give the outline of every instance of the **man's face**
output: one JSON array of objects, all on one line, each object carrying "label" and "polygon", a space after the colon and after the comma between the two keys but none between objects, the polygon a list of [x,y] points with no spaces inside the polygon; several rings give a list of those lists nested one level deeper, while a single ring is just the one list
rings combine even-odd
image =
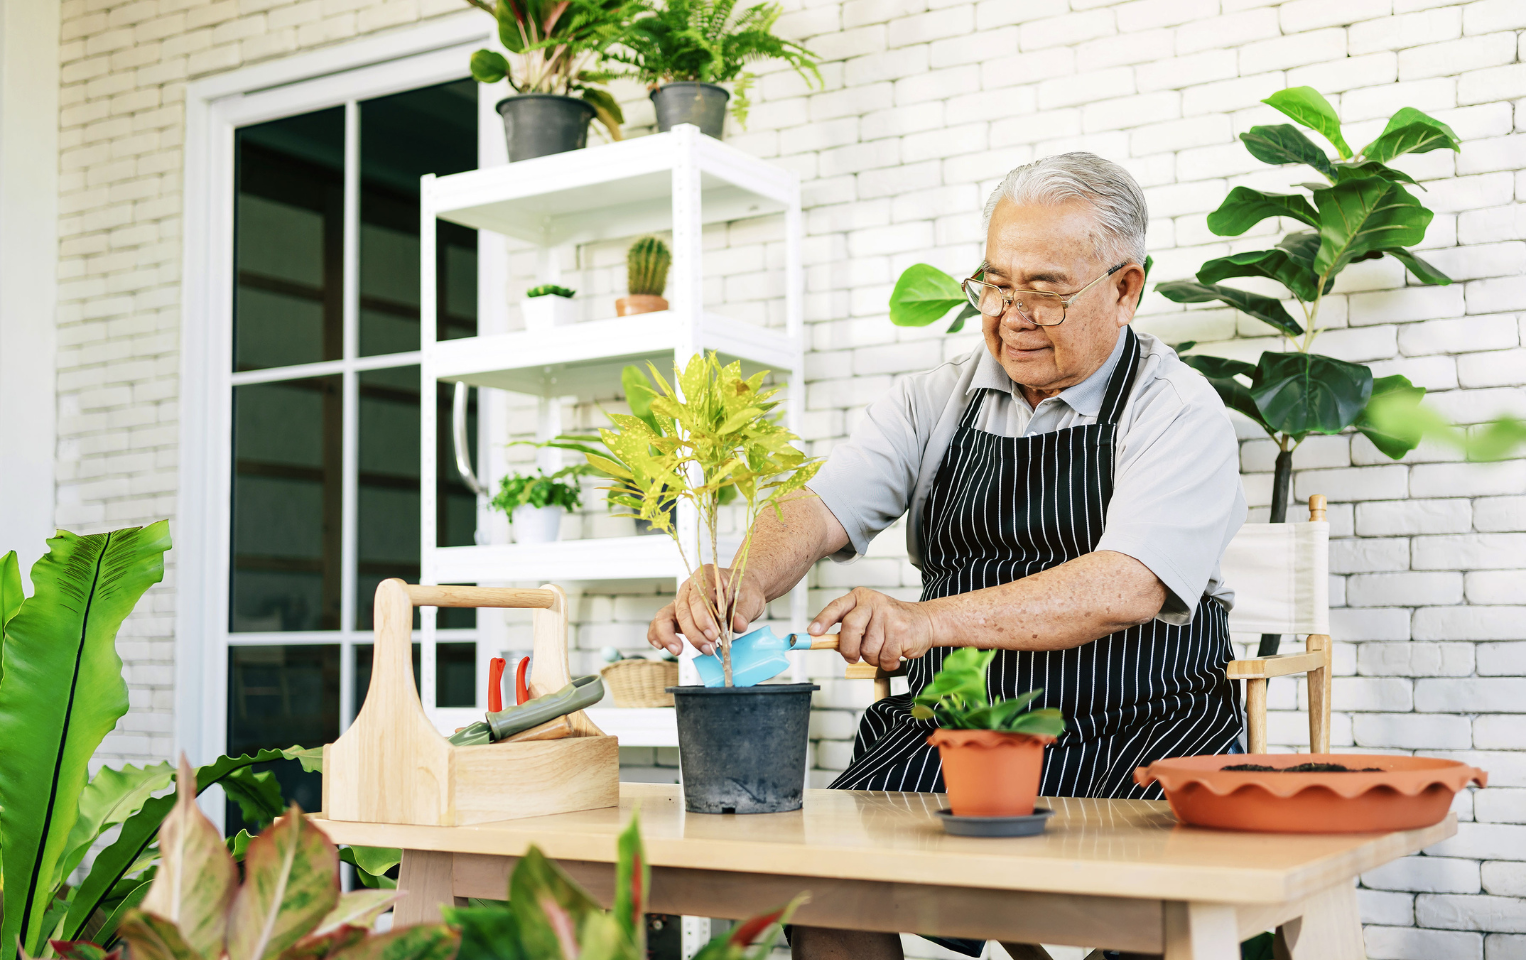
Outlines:
[{"label": "man's face", "polygon": [[[982,316],[985,340],[989,350],[1032,403],[1082,381],[1102,366],[1112,351],[1122,326],[1131,321],[1143,281],[1143,268],[1132,263],[1081,295],[1069,308],[1062,324],[1039,327],[1025,318],[1015,305],[999,318]],[[1117,264],[1097,258],[1092,237],[1094,227],[1092,207],[1079,200],[1060,205],[1018,204],[1004,198],[995,209],[987,232],[985,281],[1005,288],[1047,291],[1070,296]]]}]

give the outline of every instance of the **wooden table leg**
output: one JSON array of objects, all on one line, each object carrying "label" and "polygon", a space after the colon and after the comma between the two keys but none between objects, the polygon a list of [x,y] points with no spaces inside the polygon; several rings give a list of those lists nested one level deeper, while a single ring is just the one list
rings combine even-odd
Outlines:
[{"label": "wooden table leg", "polygon": [[1365,952],[1362,928],[1355,892],[1355,880],[1333,886],[1306,900],[1303,916],[1282,925],[1276,930],[1281,952],[1292,960],[1365,960]]},{"label": "wooden table leg", "polygon": [[442,922],[441,905],[456,905],[453,889],[454,854],[446,852],[403,850],[397,888],[404,893],[393,908],[393,927]]},{"label": "wooden table leg", "polygon": [[1165,947],[1164,960],[1238,960],[1240,953],[1235,907],[1224,904],[1188,902],[1166,902],[1165,907]]}]

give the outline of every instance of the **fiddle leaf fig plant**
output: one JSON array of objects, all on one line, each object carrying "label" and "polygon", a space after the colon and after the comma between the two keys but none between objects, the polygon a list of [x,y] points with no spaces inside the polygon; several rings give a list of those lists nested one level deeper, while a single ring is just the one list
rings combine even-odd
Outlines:
[{"label": "fiddle leaf fig plant", "polygon": [[991,703],[988,694],[988,672],[997,651],[963,647],[951,652],[934,678],[914,699],[911,712],[918,719],[936,721],[938,727],[950,729],[983,730],[1053,736],[1063,733],[1065,724],[1060,711],[1053,708],[1031,709],[1031,703],[1044,692],[1040,687],[1013,698]]},{"label": "fiddle leaf fig plant", "polygon": [[[686,568],[697,575],[704,566],[707,549],[712,570],[720,568],[719,535],[723,490],[735,486],[743,538],[732,565],[729,582],[715,584],[714,597],[702,591],[708,611],[720,627],[721,658],[727,687],[732,685],[730,650],[732,609],[746,570],[754,522],[764,509],[778,510],[784,498],[800,493],[821,465],[792,446],[797,437],[777,422],[777,388],[764,388],[765,371],[744,379],[739,361],[723,366],[714,353],[694,356],[681,371],[674,365],[675,383],[671,385],[649,364],[653,394],[649,400],[649,417],[610,413],[614,428],[599,431],[608,455],[586,453],[588,465],[612,478],[608,500],[675,539]],[[696,542],[688,545],[673,521],[673,510],[681,501],[692,505],[699,517]]]}]

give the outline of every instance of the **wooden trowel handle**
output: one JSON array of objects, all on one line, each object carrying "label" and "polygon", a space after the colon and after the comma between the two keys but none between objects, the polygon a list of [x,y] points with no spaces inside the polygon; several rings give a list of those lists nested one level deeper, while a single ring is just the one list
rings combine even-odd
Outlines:
[{"label": "wooden trowel handle", "polygon": [[[830,650],[839,650],[839,636],[836,634],[815,638],[800,634],[793,634],[791,649]],[[810,639],[809,645],[799,644],[798,639]]]}]

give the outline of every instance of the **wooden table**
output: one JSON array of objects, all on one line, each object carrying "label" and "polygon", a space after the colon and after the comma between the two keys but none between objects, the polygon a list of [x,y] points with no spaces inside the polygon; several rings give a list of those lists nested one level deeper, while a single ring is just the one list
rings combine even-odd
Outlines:
[{"label": "wooden table", "polygon": [[1356,875],[1454,835],[1455,817],[1427,829],[1385,834],[1343,835],[1242,834],[1179,826],[1164,802],[1046,799],[1056,813],[1042,837],[1006,839],[948,837],[935,820],[943,795],[809,790],[802,811],[768,816],[686,814],[678,786],[623,783],[620,807],[451,828],[317,820],[336,842],[403,848],[401,887],[409,892],[395,914],[399,924],[437,919],[439,905],[464,896],[504,899],[512,866],[532,843],[556,860],[605,904],[611,901],[616,836],[638,807],[652,876],[651,912],[739,919],[781,904],[804,889],[813,897],[795,916],[798,923],[815,926],[1098,947],[1163,955],[1170,960],[1239,960],[1239,940],[1279,926],[1295,960],[1360,960],[1365,956],[1354,891]]}]

